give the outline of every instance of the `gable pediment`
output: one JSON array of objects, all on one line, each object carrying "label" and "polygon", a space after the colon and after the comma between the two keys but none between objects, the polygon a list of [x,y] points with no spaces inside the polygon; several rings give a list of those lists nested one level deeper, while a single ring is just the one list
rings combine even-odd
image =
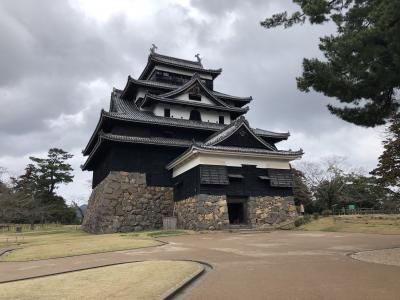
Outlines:
[{"label": "gable pediment", "polygon": [[199,103],[216,106],[221,106],[220,104],[216,102],[213,98],[209,97],[198,85],[195,85],[191,87],[191,88],[184,92],[180,94],[173,97],[175,99],[197,103]]},{"label": "gable pediment", "polygon": [[[201,102],[204,97],[204,103],[210,104],[214,104],[215,106],[228,107],[228,105],[223,101],[219,99],[210,92],[201,81],[200,77],[196,73],[192,79],[182,86],[170,92],[162,94],[158,96],[171,99],[188,100]],[[194,96],[197,95],[201,98],[196,99],[190,95]]]},{"label": "gable pediment", "polygon": [[235,121],[230,125],[225,128],[219,132],[210,137],[205,143],[206,145],[217,146],[242,147],[240,148],[254,148],[272,150],[276,150],[276,148],[272,146],[268,143],[256,135],[253,131],[248,125],[246,120],[244,118],[240,118]]}]

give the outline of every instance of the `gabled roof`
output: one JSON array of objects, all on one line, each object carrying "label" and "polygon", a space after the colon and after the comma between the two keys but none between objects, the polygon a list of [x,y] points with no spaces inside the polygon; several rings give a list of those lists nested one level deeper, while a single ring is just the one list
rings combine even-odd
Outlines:
[{"label": "gabled roof", "polygon": [[140,107],[145,107],[154,103],[155,102],[165,103],[170,104],[177,104],[183,106],[197,107],[202,108],[215,110],[220,111],[226,111],[236,113],[240,115],[246,113],[249,109],[248,107],[242,108],[217,105],[212,105],[199,102],[192,101],[188,101],[176,99],[171,99],[159,96],[148,94],[146,94],[143,100],[140,104]]},{"label": "gabled roof", "polygon": [[[229,125],[220,131],[214,134],[207,139],[204,143],[205,146],[216,146],[220,144],[224,141],[228,139],[232,136],[240,131],[245,130],[254,140],[258,142],[261,148],[268,149],[273,151],[277,149],[265,141],[256,135],[256,134],[249,125],[248,121],[242,116],[234,121]],[[239,133],[243,134],[242,132]]]},{"label": "gabled roof", "polygon": [[[182,86],[176,85],[156,81],[148,80],[139,80],[135,79],[130,76],[128,76],[127,82],[124,89],[121,92],[121,98],[130,100],[135,93],[138,87],[141,87],[155,89],[166,92],[170,92],[177,89]],[[252,96],[246,97],[235,96],[213,90],[208,90],[212,95],[222,100],[227,100],[237,102],[242,104],[246,104],[252,101]]]},{"label": "gabled roof", "polygon": [[161,94],[160,97],[169,98],[177,97],[178,96],[185,93],[191,89],[196,86],[198,86],[203,93],[217,104],[218,104],[225,107],[229,107],[225,102],[219,99],[215,96],[212,93],[201,81],[200,78],[196,72],[191,79],[183,85],[176,89],[167,93]]},{"label": "gabled roof", "polygon": [[304,153],[302,149],[295,151],[270,150],[253,148],[234,147],[224,146],[208,146],[203,143],[194,143],[191,147],[179,156],[169,163],[166,167],[169,171],[170,170],[179,165],[184,163],[188,159],[200,153],[219,155],[230,156],[236,156],[236,155],[253,157],[268,158],[275,158],[289,161],[297,159],[301,157]]},{"label": "gabled roof", "polygon": [[[219,131],[228,126],[223,124],[190,120],[182,119],[159,117],[149,112],[139,110],[133,101],[125,100],[120,97],[121,92],[115,88],[111,95],[110,112],[101,111],[99,120],[95,129],[88,143],[83,151],[82,151],[84,155],[88,155],[91,151],[97,139],[97,136],[106,121],[113,120],[136,123],[160,125],[165,126],[185,128],[191,128],[201,130],[209,131],[210,133]],[[273,139],[277,141],[285,140],[289,137],[290,133],[283,133],[273,132],[256,128],[257,129],[253,129],[254,133],[260,137]]]},{"label": "gabled roof", "polygon": [[159,54],[157,53],[150,53],[147,64],[143,71],[139,77],[139,79],[146,79],[152,70],[156,65],[163,65],[173,67],[180,69],[192,71],[210,75],[214,78],[221,74],[222,69],[207,69],[203,68],[202,64],[196,61],[187,60],[173,57]]}]

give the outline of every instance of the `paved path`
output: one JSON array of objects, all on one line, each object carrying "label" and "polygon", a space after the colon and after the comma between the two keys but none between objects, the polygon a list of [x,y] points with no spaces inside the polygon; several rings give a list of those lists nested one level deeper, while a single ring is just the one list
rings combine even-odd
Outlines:
[{"label": "paved path", "polygon": [[214,268],[189,292],[188,299],[364,299],[400,299],[400,267],[359,261],[348,257],[349,253],[366,250],[400,247],[400,236],[342,233],[308,232],[278,231],[270,233],[256,233],[244,234],[222,233],[203,234],[162,238],[170,244],[159,247],[47,260],[30,262],[0,262],[0,282],[10,280],[121,262],[166,259],[188,259],[209,262]]}]

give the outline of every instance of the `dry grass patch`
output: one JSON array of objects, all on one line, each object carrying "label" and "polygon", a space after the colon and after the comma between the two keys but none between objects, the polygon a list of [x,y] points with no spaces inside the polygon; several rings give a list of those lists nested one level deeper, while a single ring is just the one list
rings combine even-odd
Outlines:
[{"label": "dry grass patch", "polygon": [[310,231],[321,231],[344,232],[366,233],[385,234],[400,234],[400,215],[347,215],[343,216],[325,217],[313,221],[300,227],[300,229]]},{"label": "dry grass patch", "polygon": [[11,261],[22,261],[52,258],[85,254],[132,249],[159,245],[162,244],[144,235],[140,236],[118,234],[103,234],[95,235],[86,233],[72,226],[64,226],[57,229],[45,231],[36,231],[19,234],[0,234],[0,248],[5,247],[12,247],[17,249],[2,257],[2,260]]},{"label": "dry grass patch", "polygon": [[0,299],[16,299],[20,300],[29,299],[143,299],[159,299],[169,291],[188,279],[202,271],[203,267],[198,263],[182,261],[151,261],[147,262],[131,263],[126,264],[93,269],[16,282],[0,284]]}]

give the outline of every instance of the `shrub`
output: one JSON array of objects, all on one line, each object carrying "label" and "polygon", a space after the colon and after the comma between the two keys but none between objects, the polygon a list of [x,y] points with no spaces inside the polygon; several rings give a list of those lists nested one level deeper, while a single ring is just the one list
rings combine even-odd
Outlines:
[{"label": "shrub", "polygon": [[314,220],[318,220],[319,218],[319,213],[318,212],[314,212],[313,215]]},{"label": "shrub", "polygon": [[305,215],[304,216],[304,224],[311,222],[311,215],[307,214]]},{"label": "shrub", "polygon": [[302,217],[298,217],[294,222],[295,227],[298,227],[304,224],[305,222],[304,223],[304,218]]},{"label": "shrub", "polygon": [[328,209],[324,209],[326,210],[323,210],[321,214],[324,216],[330,216],[332,213],[332,211]]}]

